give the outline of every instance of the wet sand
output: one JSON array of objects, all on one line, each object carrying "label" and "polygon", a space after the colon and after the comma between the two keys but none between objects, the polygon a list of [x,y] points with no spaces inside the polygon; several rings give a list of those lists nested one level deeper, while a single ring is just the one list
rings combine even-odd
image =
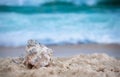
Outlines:
[{"label": "wet sand", "polygon": [[[53,49],[54,53],[54,56],[57,57],[67,57],[80,54],[86,54],[101,53],[105,53],[111,56],[116,58],[120,58],[120,45],[116,44],[80,44],[78,45],[60,45],[62,46],[58,45],[54,45],[48,46],[49,48]],[[25,47],[0,47],[0,57],[17,57],[25,54]]]}]

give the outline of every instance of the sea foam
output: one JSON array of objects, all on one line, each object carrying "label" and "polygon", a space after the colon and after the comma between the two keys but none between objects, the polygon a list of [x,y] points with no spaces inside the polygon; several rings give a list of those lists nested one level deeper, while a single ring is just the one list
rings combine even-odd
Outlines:
[{"label": "sea foam", "polygon": [[54,13],[46,14],[30,14],[30,15],[14,13],[0,13],[0,45],[3,46],[20,46],[25,45],[25,42],[29,39],[35,39],[42,43],[47,45],[54,44],[69,44],[88,43],[120,43],[120,32],[119,34],[120,26],[119,27],[120,22],[119,13],[115,13],[107,12],[105,13],[64,13],[52,14]]}]

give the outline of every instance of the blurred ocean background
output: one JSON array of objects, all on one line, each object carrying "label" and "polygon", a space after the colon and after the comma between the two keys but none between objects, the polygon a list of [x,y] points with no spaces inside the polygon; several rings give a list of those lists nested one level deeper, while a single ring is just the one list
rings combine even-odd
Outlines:
[{"label": "blurred ocean background", "polygon": [[35,39],[39,41],[44,44],[48,45],[57,44],[61,45],[66,44],[78,44],[99,43],[103,43],[107,44],[114,43],[120,44],[120,1],[118,0],[0,0],[0,46],[22,46],[26,45],[26,41],[29,39]]}]

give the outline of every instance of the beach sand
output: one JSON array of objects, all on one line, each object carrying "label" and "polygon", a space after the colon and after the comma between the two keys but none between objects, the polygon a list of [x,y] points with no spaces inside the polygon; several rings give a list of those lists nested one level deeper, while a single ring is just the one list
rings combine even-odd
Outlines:
[{"label": "beach sand", "polygon": [[[119,61],[120,55],[120,45],[114,44],[107,44],[109,45],[103,44],[83,44],[79,45],[66,45],[56,46],[58,45],[48,46],[48,47],[53,49],[54,53],[54,57],[53,59],[54,63],[47,67],[42,67],[38,69],[34,68],[35,69],[29,69],[23,64],[17,64],[13,62],[13,58],[14,59],[21,55],[25,53],[25,47],[0,47],[0,77],[120,77],[120,59]],[[9,58],[6,57],[10,56],[9,57]],[[105,54],[102,54],[103,53]]]},{"label": "beach sand", "polygon": [[1,58],[0,61],[0,77],[120,77],[120,60],[118,60],[109,56],[105,54],[93,54],[91,55],[78,55],[70,57],[64,58],[55,58],[53,59],[54,63],[46,67],[42,67],[37,69],[37,68],[30,69],[24,66],[24,64],[20,63],[22,64],[17,64],[12,61],[12,59],[16,59],[14,58]]}]

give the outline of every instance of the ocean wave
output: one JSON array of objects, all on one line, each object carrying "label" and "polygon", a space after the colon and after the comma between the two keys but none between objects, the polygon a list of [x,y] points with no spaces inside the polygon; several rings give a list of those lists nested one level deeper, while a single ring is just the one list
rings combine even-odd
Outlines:
[{"label": "ocean wave", "polygon": [[98,0],[90,0],[92,1],[86,0],[13,0],[11,1],[7,0],[3,0],[5,1],[0,1],[0,4],[3,5],[8,5],[15,6],[13,5],[17,6],[15,5],[22,6],[36,6],[48,3],[59,2],[68,2],[66,3],[70,2],[77,5],[85,4],[88,5],[93,5],[97,3],[98,2],[100,1]]},{"label": "ocean wave", "polygon": [[35,14],[29,15],[14,13],[0,13],[0,45],[3,46],[19,46],[26,45],[27,40],[32,39],[38,40],[41,43],[48,45],[55,44],[67,44],[90,43],[116,43],[120,44],[120,36],[119,32],[120,28],[119,24],[120,24],[119,20],[120,20],[119,16],[120,16],[119,12],[115,13],[112,13],[108,12],[106,13],[81,13],[75,14],[77,13],[56,14]]},{"label": "ocean wave", "polygon": [[27,32],[12,32],[10,33],[0,34],[1,37],[0,42],[0,46],[22,46],[26,45],[26,44],[29,39],[33,39],[38,41],[43,44],[48,45],[58,45],[73,44],[82,44],[97,43],[103,43],[107,44],[114,43],[120,44],[120,40],[118,39],[114,39],[109,35],[104,35],[100,36],[94,35],[87,35],[89,36],[85,35],[87,36],[82,35],[74,34],[68,36],[68,34],[67,34],[62,35],[61,33],[61,36],[53,34],[47,34],[47,33],[43,35],[39,32],[40,33],[36,32],[29,32],[25,31]]},{"label": "ocean wave", "polygon": [[117,3],[116,1],[115,5],[111,3],[110,5],[110,2],[106,3],[102,2],[104,3],[97,3],[97,0],[87,1],[88,0],[84,1],[85,0],[81,1],[77,0],[73,1],[72,0],[62,1],[64,0],[57,1],[53,0],[51,1],[43,1],[41,2],[37,5],[27,5],[27,3],[24,4],[26,5],[20,5],[22,6],[16,5],[5,5],[7,4],[3,5],[0,5],[0,12],[13,12],[18,13],[29,14],[44,13],[67,13],[76,12],[74,13],[81,12],[105,12],[106,10],[115,11],[119,9],[120,8],[119,4],[120,3],[116,4]]},{"label": "ocean wave", "polygon": [[4,1],[0,1],[0,5],[5,5],[14,6],[18,5],[16,6],[37,6],[48,3],[61,2],[72,3],[78,6],[82,5],[86,5],[91,6],[99,4],[103,4],[106,5],[104,4],[111,5],[119,5],[120,3],[120,1],[118,0],[11,0],[13,1],[6,0],[2,0]]}]

